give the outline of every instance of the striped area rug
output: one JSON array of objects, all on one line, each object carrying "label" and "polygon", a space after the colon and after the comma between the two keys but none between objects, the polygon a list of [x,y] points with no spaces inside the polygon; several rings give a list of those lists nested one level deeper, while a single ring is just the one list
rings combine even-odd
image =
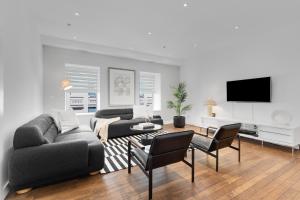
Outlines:
[{"label": "striped area rug", "polygon": [[[105,147],[105,163],[104,168],[99,172],[102,174],[110,173],[113,172],[128,168],[127,161],[128,163],[128,156],[127,152],[128,150],[128,139],[132,137],[140,141],[140,140],[142,136],[143,136],[147,134],[139,134],[141,135],[136,135],[132,136],[117,138],[109,139],[107,142],[103,143]],[[159,135],[167,133],[168,132],[162,131],[158,131],[160,132],[150,133],[147,135],[153,136]],[[136,162],[134,158],[133,158],[131,162],[133,167],[134,166],[136,165]]]}]

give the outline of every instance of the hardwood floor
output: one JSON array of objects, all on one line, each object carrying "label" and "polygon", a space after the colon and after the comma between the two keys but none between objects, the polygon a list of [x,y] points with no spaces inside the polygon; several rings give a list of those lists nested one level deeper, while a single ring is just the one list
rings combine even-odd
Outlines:
[{"label": "hardwood floor", "polygon": [[[190,168],[183,163],[176,164],[154,170],[153,183],[153,199],[218,199],[222,200],[235,199],[255,200],[258,199],[280,199],[284,200],[289,199],[300,199],[300,158],[298,150],[292,157],[290,149],[267,145],[263,147],[259,144],[248,140],[242,140],[241,147],[241,163],[238,162],[238,157],[237,152],[229,148],[220,151],[219,173],[215,172],[215,159],[199,151],[195,151],[195,182],[191,183],[191,175]],[[32,190],[31,192],[21,195],[10,194],[7,199],[38,199],[49,200],[72,199],[148,199],[148,180],[138,167],[132,167],[132,174],[127,174],[127,170],[122,170],[111,174],[90,176]],[[171,125],[166,125],[165,129],[169,131],[176,131],[181,129],[174,129]],[[200,128],[192,126],[188,126],[184,129],[192,129],[199,132]]]}]

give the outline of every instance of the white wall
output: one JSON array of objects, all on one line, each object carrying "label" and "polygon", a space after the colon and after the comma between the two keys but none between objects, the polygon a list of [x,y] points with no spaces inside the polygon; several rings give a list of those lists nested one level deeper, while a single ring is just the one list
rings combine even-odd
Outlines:
[{"label": "white wall", "polygon": [[[170,121],[174,113],[172,110],[167,109],[166,101],[172,98],[170,87],[179,83],[179,66],[174,66],[154,63],[118,57],[104,55],[76,50],[72,50],[48,46],[43,46],[44,68],[44,110],[47,112],[52,110],[50,109],[64,109],[64,93],[60,87],[60,81],[64,79],[64,67],[66,63],[83,65],[94,66],[99,66],[101,75],[100,92],[100,105],[101,109],[108,108],[108,67],[123,68],[136,70],[136,103],[138,102],[139,82],[139,71],[161,73],[162,86],[161,90],[162,96],[162,107],[161,114],[165,121]],[[81,122],[86,123],[89,121],[90,116],[81,117]]]},{"label": "white wall", "polygon": [[[227,41],[227,45],[211,51],[203,52],[198,52],[198,56],[194,56],[186,62],[184,66],[181,70],[181,79],[187,82],[189,94],[194,107],[190,113],[188,119],[191,123],[200,124],[200,116],[207,116],[207,109],[204,105],[205,100],[210,97],[217,101],[218,106],[214,107],[217,117],[231,118],[268,123],[273,123],[271,116],[275,110],[281,110],[289,112],[293,117],[291,124],[296,126],[300,126],[300,94],[299,90],[300,84],[300,59],[299,55],[300,49],[300,41],[298,38],[300,31],[296,26],[292,27],[280,27],[268,33],[249,37],[240,37],[235,40]],[[272,103],[232,103],[226,102],[226,81],[259,77],[264,76],[272,76]]]},{"label": "white wall", "polygon": [[7,191],[4,187],[8,180],[7,168],[8,160],[11,151],[13,134],[16,128],[26,122],[40,114],[42,111],[42,77],[41,46],[39,35],[32,19],[27,12],[25,1],[17,0],[5,0],[1,1],[0,14],[0,61],[0,134],[0,188],[0,199],[4,199]]}]

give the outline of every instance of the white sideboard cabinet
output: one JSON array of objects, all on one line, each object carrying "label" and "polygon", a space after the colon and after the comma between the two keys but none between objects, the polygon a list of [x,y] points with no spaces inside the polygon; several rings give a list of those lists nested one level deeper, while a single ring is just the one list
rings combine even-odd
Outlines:
[{"label": "white sideboard cabinet", "polygon": [[242,129],[250,130],[256,132],[256,136],[245,134],[240,133],[240,136],[252,139],[261,141],[262,146],[264,142],[266,142],[289,147],[292,149],[292,153],[294,153],[294,149],[299,149],[300,139],[300,128],[296,127],[280,125],[272,124],[267,124],[256,122],[252,122],[235,119],[231,119],[212,117],[201,117],[201,127],[205,128],[210,127],[215,127],[217,128],[223,125],[234,123],[242,123]]}]

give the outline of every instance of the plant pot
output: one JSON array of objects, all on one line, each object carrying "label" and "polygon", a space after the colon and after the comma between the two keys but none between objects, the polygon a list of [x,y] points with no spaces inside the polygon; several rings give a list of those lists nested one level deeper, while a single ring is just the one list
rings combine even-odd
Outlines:
[{"label": "plant pot", "polygon": [[185,126],[185,117],[183,116],[174,116],[173,119],[173,123],[175,128],[184,128]]}]

